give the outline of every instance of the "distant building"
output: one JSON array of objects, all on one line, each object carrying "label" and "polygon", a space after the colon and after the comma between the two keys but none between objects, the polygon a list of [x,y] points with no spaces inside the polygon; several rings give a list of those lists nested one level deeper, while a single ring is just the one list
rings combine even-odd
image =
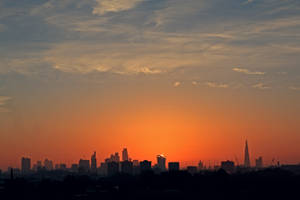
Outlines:
[{"label": "distant building", "polygon": [[128,161],[129,159],[127,148],[124,148],[122,152],[122,161]]},{"label": "distant building", "polygon": [[33,169],[34,171],[38,171],[42,170],[43,165],[42,167],[42,161],[38,160],[36,163],[36,164],[33,165]]},{"label": "distant building", "polygon": [[108,162],[107,165],[107,174],[108,176],[112,176],[115,175],[119,173],[119,163],[117,162],[112,161],[114,162]]},{"label": "distant building", "polygon": [[223,169],[228,173],[233,173],[235,170],[235,165],[233,161],[226,160],[228,161],[222,161],[221,164],[221,168]]},{"label": "distant building", "polygon": [[180,166],[179,162],[169,162],[168,165],[168,170],[171,171],[179,171],[180,170]]},{"label": "distant building", "polygon": [[188,166],[187,168],[187,172],[193,175],[197,173],[197,167],[195,166]]},{"label": "distant building", "polygon": [[49,160],[46,158],[44,161],[44,165],[45,169],[49,171],[53,170],[53,161]]},{"label": "distant building", "polygon": [[166,171],[166,160],[165,156],[161,155],[158,155],[157,158],[157,166],[160,171]]},{"label": "distant building", "polygon": [[133,165],[134,167],[138,167],[139,165],[139,161],[137,160],[133,160]]},{"label": "distant building", "polygon": [[126,161],[121,162],[121,172],[127,174],[133,174],[133,163],[130,161],[124,160]]},{"label": "distant building", "polygon": [[200,160],[198,164],[198,168],[200,171],[204,169],[204,165],[202,161]]},{"label": "distant building", "polygon": [[150,171],[152,170],[151,163],[151,161],[143,160],[145,161],[140,162],[140,170],[141,172]]},{"label": "distant building", "polygon": [[246,139],[245,148],[244,163],[244,167],[246,168],[250,168],[251,166],[250,162],[250,158],[249,154],[248,143]]},{"label": "distant building", "polygon": [[95,151],[91,157],[91,171],[94,173],[98,172],[97,171],[97,164],[96,153]]},{"label": "distant building", "polygon": [[79,162],[78,168],[79,172],[88,172],[90,169],[90,162],[91,161],[87,160],[80,159]]},{"label": "distant building", "polygon": [[110,161],[111,162],[115,162],[119,163],[120,161],[120,157],[118,152],[114,153],[116,154],[111,154]]},{"label": "distant building", "polygon": [[138,160],[133,160],[133,174],[136,175],[140,174],[140,165]]},{"label": "distant building", "polygon": [[62,163],[61,163],[59,167],[59,169],[64,171],[68,169],[67,168],[66,164]]},{"label": "distant building", "polygon": [[72,173],[73,172],[78,172],[78,164],[72,164],[70,169]]},{"label": "distant building", "polygon": [[263,159],[264,158],[260,157],[255,160],[257,170],[258,169],[264,168],[263,167]]},{"label": "distant building", "polygon": [[29,158],[22,157],[21,162],[21,169],[22,173],[26,173],[30,172],[31,166],[31,159]]},{"label": "distant building", "polygon": [[103,176],[107,176],[107,170],[108,162],[102,162],[101,161],[100,166],[98,170],[98,174]]}]

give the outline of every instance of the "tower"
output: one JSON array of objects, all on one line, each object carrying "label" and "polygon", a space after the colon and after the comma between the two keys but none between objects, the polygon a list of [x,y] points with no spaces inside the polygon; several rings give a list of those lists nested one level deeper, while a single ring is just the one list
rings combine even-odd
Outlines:
[{"label": "tower", "polygon": [[127,148],[124,148],[122,152],[122,161],[128,161],[129,160],[128,155],[128,153]]},{"label": "tower", "polygon": [[248,143],[246,139],[245,148],[245,153],[244,157],[245,155],[244,160],[244,167],[248,168],[251,167],[250,163],[250,159],[249,154]]},{"label": "tower", "polygon": [[97,170],[97,164],[96,153],[95,151],[91,157],[91,168],[92,172],[96,172]]},{"label": "tower", "polygon": [[157,165],[161,172],[162,171],[166,171],[166,157],[163,155],[158,155],[157,158]]},{"label": "tower", "polygon": [[23,173],[28,173],[30,171],[31,167],[31,159],[29,158],[22,157],[21,162],[21,169]]}]

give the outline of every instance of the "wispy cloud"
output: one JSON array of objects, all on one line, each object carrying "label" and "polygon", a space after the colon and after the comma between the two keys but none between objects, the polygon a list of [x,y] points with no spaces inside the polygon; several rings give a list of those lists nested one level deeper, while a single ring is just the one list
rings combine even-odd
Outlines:
[{"label": "wispy cloud", "polygon": [[196,81],[192,81],[192,85],[198,85],[198,82]]},{"label": "wispy cloud", "polygon": [[300,87],[292,86],[287,87],[291,90],[300,91]]},{"label": "wispy cloud", "polygon": [[152,69],[148,67],[132,67],[128,69],[128,72],[131,73],[135,73],[150,74],[158,74],[162,73],[162,71],[158,69]]},{"label": "wispy cloud", "polygon": [[259,83],[255,84],[251,87],[262,90],[271,89],[271,87],[266,85],[263,83]]},{"label": "wispy cloud", "polygon": [[255,71],[251,71],[247,69],[241,68],[233,68],[232,70],[236,72],[242,73],[250,75],[264,75],[265,73],[266,72]]},{"label": "wispy cloud", "polygon": [[11,101],[11,97],[5,96],[0,96],[0,112],[9,112],[9,108],[8,110],[5,106],[10,99]]},{"label": "wispy cloud", "polygon": [[101,15],[105,14],[109,12],[118,12],[132,9],[133,8],[139,3],[143,0],[95,0],[97,1],[97,5],[93,10],[93,14]]},{"label": "wispy cloud", "polygon": [[182,83],[178,81],[174,83],[173,86],[175,87],[179,87],[181,84]]},{"label": "wispy cloud", "polygon": [[205,85],[212,88],[227,88],[230,86],[228,84],[213,82],[206,82]]}]

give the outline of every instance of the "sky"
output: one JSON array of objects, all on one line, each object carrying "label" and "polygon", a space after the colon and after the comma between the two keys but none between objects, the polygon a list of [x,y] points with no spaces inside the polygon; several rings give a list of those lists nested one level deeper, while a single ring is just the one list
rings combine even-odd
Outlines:
[{"label": "sky", "polygon": [[0,0],[0,168],[5,169],[9,166],[20,167],[20,158],[24,156],[31,157],[34,162],[47,158],[59,163],[77,163],[80,158],[89,159],[93,151],[97,151],[97,157],[100,162],[113,153],[127,147],[131,158],[141,160],[147,159],[155,162],[155,155],[165,154],[168,161],[179,161],[184,165],[196,164],[200,160],[212,165],[227,159],[243,163],[244,140],[248,139],[251,161],[262,155],[266,164],[272,164],[273,159],[286,163],[300,163],[300,139],[300,0],[294,0],[83,0]]}]

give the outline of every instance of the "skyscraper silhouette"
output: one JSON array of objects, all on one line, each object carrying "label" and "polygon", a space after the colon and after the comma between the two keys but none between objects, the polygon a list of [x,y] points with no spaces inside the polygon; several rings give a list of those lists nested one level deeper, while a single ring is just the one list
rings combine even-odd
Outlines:
[{"label": "skyscraper silhouette", "polygon": [[244,167],[249,168],[251,166],[250,163],[250,158],[249,154],[248,143],[246,139],[245,148],[245,152],[244,163]]},{"label": "skyscraper silhouette", "polygon": [[31,159],[29,158],[22,157],[21,162],[21,169],[23,173],[28,173],[30,171],[31,167]]},{"label": "skyscraper silhouette", "polygon": [[96,153],[95,151],[91,157],[91,168],[92,172],[96,172],[97,170],[97,164]]},{"label": "skyscraper silhouette", "polygon": [[166,171],[166,160],[165,156],[161,155],[158,155],[157,158],[157,165],[160,171]]},{"label": "skyscraper silhouette", "polygon": [[122,152],[122,161],[128,161],[129,160],[127,148],[124,148]]}]

